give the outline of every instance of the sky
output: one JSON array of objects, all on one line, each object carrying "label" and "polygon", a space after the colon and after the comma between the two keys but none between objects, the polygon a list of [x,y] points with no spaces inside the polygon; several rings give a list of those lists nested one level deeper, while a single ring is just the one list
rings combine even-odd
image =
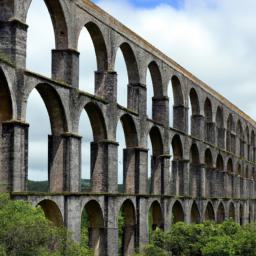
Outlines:
[{"label": "sky", "polygon": [[[256,104],[255,100],[256,70],[256,0],[250,0],[233,0],[118,0],[95,0],[97,4],[159,49],[213,88],[256,120]],[[50,76],[51,64],[51,51],[54,47],[54,36],[50,18],[43,1],[33,0],[28,15],[27,23],[29,27],[28,32],[27,69]],[[47,137],[50,132],[50,125],[46,109],[37,92],[33,91],[29,99],[27,113],[27,120],[30,124],[29,165],[29,178],[35,180],[42,180],[47,179]],[[79,39],[78,49],[80,53],[80,89],[94,94],[94,72],[96,68],[96,61],[93,44],[87,31],[84,27]],[[92,134],[87,114],[83,113],[80,122],[80,133],[83,137],[82,157],[83,167],[83,178],[89,178],[90,151],[89,146],[92,139]],[[115,68],[118,74],[118,103],[126,107],[126,100],[127,72],[121,52],[119,50]],[[117,140],[120,144],[119,149],[119,169],[121,169],[122,163],[122,149],[124,145],[124,137],[120,123],[117,134]],[[147,76],[148,99],[153,96],[150,76]],[[148,115],[151,116],[151,101],[148,101]],[[121,183],[121,171],[119,170],[119,179]]]}]

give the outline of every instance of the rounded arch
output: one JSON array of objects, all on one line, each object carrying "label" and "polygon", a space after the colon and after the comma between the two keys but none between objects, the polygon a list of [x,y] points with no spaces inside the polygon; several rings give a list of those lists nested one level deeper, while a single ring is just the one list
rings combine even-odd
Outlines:
[{"label": "rounded arch", "polygon": [[149,233],[157,228],[163,229],[164,225],[164,222],[162,209],[160,203],[157,201],[155,201],[151,203],[148,213],[148,219]]},{"label": "rounded arch", "polygon": [[[49,12],[51,18],[55,36],[55,44],[57,49],[67,49],[68,47],[68,32],[66,18],[64,14],[64,13],[61,2],[58,0],[44,0],[45,3]],[[33,0],[32,0],[29,5],[26,14],[26,18],[29,11],[29,8]]]},{"label": "rounded arch", "polygon": [[88,234],[88,242],[89,247],[93,249],[94,253],[94,256],[99,256],[103,254],[104,252],[104,220],[103,213],[101,207],[97,201],[96,200],[92,200],[88,202],[87,202],[84,207],[82,212],[81,219],[81,230],[82,236],[81,243],[84,243],[84,234]]},{"label": "rounded arch", "polygon": [[181,160],[183,157],[183,149],[181,140],[179,135],[176,134],[173,138],[172,141],[173,156],[173,160]]},{"label": "rounded arch", "polygon": [[205,221],[214,221],[215,219],[215,215],[213,206],[211,202],[208,202],[205,210],[205,215],[204,217]]},{"label": "rounded arch", "polygon": [[119,214],[118,226],[122,225],[121,226],[119,230],[119,239],[121,242],[119,249],[120,255],[128,256],[133,254],[135,250],[135,239],[136,221],[135,208],[131,200],[127,199],[128,200],[125,200],[120,209]]},{"label": "rounded arch", "polygon": [[191,208],[191,223],[199,224],[200,222],[200,213],[197,205],[194,201]]},{"label": "rounded arch", "polygon": [[0,67],[0,122],[11,120],[13,116],[13,108],[11,95],[6,77],[2,69]]},{"label": "rounded arch", "polygon": [[[84,25],[85,29],[86,28],[90,35],[94,46],[97,62],[97,71],[102,72],[106,70],[108,70],[108,57],[106,45],[104,37],[98,25],[93,22],[89,22]],[[82,30],[83,29],[81,29],[80,34]]]},{"label": "rounded arch", "polygon": [[137,83],[139,83],[140,79],[139,73],[137,60],[133,50],[130,45],[126,42],[124,42],[118,47],[120,48],[124,58],[126,65],[128,75],[128,79],[130,84]]},{"label": "rounded arch", "polygon": [[162,78],[160,70],[158,64],[154,61],[153,61],[149,63],[148,68],[149,69],[152,80],[153,85],[154,97],[159,97],[163,95],[163,91],[162,89],[163,85],[162,82]]},{"label": "rounded arch", "polygon": [[235,207],[233,202],[230,202],[229,207],[229,218],[234,220],[235,222]]},{"label": "rounded arch", "polygon": [[216,167],[218,171],[224,171],[224,165],[223,156],[222,158],[221,154],[218,154],[216,162]]},{"label": "rounded arch", "polygon": [[233,162],[231,158],[230,157],[227,163],[227,171],[229,174],[233,173]]},{"label": "rounded arch", "polygon": [[220,202],[218,206],[217,213],[217,223],[222,223],[225,219],[225,210],[224,206],[222,202]]},{"label": "rounded arch", "polygon": [[194,142],[191,146],[190,151],[190,160],[191,164],[196,165],[200,164],[200,161],[198,148],[196,144]]},{"label": "rounded arch", "polygon": [[178,222],[184,222],[184,216],[185,218],[184,211],[182,205],[179,201],[176,201],[173,206],[172,209],[172,223],[174,223],[174,224]]},{"label": "rounded arch", "polygon": [[200,114],[200,107],[198,95],[195,89],[193,88],[191,88],[189,96],[192,110],[192,115],[196,115]]},{"label": "rounded arch", "polygon": [[128,147],[134,147],[138,146],[138,136],[135,124],[133,118],[128,114],[123,114],[120,119],[121,121],[125,136],[125,140],[127,148]]},{"label": "rounded arch", "polygon": [[104,117],[101,110],[97,104],[90,102],[91,103],[87,103],[84,108],[88,115],[91,125],[93,133],[94,141],[97,142],[108,139],[107,138],[107,133],[105,121]]},{"label": "rounded arch", "polygon": [[207,168],[212,168],[213,166],[213,160],[211,151],[208,147],[208,149],[206,149],[205,154],[205,164]]},{"label": "rounded arch", "polygon": [[51,86],[43,83],[44,84],[39,84],[34,88],[37,90],[41,97],[46,107],[49,117],[51,126],[51,130],[53,135],[59,135],[68,130],[67,127],[67,121],[66,116],[62,102],[60,97],[57,91]]},{"label": "rounded arch", "polygon": [[44,213],[46,218],[52,222],[57,226],[63,226],[64,224],[62,215],[60,210],[58,206],[55,202],[51,200],[45,199],[38,203],[37,206],[40,206],[42,209]]},{"label": "rounded arch", "polygon": [[184,98],[182,88],[180,81],[178,77],[174,75],[171,80],[172,85],[174,106],[183,106],[184,104]]}]

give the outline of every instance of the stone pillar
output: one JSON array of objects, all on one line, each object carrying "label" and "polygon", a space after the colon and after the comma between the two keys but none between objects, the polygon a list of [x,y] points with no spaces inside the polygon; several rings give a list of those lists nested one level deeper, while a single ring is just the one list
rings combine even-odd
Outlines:
[{"label": "stone pillar", "polygon": [[232,189],[231,174],[230,174],[226,172],[222,173],[224,174],[224,190],[222,192],[222,196],[224,196],[228,198],[231,198],[232,196]]},{"label": "stone pillar", "polygon": [[81,143],[82,137],[79,136],[75,134],[71,134],[68,133],[61,136],[64,137],[64,190],[70,192],[80,192],[81,188]]},{"label": "stone pillar", "polygon": [[170,190],[170,194],[173,196],[179,196],[180,193],[179,188],[180,188],[179,183],[180,183],[179,180],[179,161],[175,160],[174,159],[171,163],[172,165],[171,172],[170,183],[171,185]]},{"label": "stone pillar", "polygon": [[100,72],[96,71],[98,72],[95,72],[95,95],[104,99],[110,102],[116,102],[117,98],[117,73],[113,71]]},{"label": "stone pillar", "polygon": [[240,176],[234,176],[234,198],[235,198],[239,199],[241,195],[240,194]]},{"label": "stone pillar", "polygon": [[118,191],[117,174],[117,153],[118,143],[111,141],[105,141],[95,142],[91,143],[91,184],[93,192],[102,192],[115,193]]},{"label": "stone pillar", "polygon": [[206,183],[207,185],[206,180],[206,170],[204,165],[201,165],[200,168],[200,192],[199,196],[203,198],[207,197],[206,196]]},{"label": "stone pillar", "polygon": [[79,54],[80,53],[75,50],[71,49],[58,50],[54,49],[56,50],[52,50],[52,79],[68,84],[75,88],[79,88]]},{"label": "stone pillar", "polygon": [[20,21],[21,20],[14,19],[10,19],[7,21],[1,21],[0,24],[0,57],[4,59],[9,62],[10,62],[18,68],[25,68],[26,62],[26,48],[27,34],[27,30],[28,26]]},{"label": "stone pillar", "polygon": [[28,161],[28,129],[29,125],[25,123],[18,121],[11,121],[2,123],[2,130],[1,153],[1,168],[3,171],[1,182],[0,190],[6,192],[8,191],[13,192],[23,192],[27,190]]},{"label": "stone pillar", "polygon": [[179,160],[179,169],[178,167],[179,173],[179,187],[180,195],[187,196],[191,196],[190,191],[190,179],[191,175],[190,170],[190,165],[189,160]]},{"label": "stone pillar", "polygon": [[199,139],[204,140],[204,116],[197,114],[199,115],[192,115],[191,118],[191,136],[195,137]]},{"label": "stone pillar", "polygon": [[161,184],[162,182],[162,187],[161,194],[168,195],[170,195],[170,160],[171,156],[169,155],[162,155],[161,158],[161,164],[162,176],[161,174],[162,179]]},{"label": "stone pillar", "polygon": [[135,194],[135,184],[136,180],[135,178],[136,160],[136,148],[127,148],[123,150],[124,159],[123,163],[124,167],[123,173],[124,189],[124,193]]},{"label": "stone pillar", "polygon": [[146,86],[142,84],[139,83],[135,84],[130,84],[132,83],[128,84],[128,109],[140,114],[140,116],[145,116],[146,114],[147,105],[146,98]]},{"label": "stone pillar", "polygon": [[161,194],[161,190],[162,184],[161,185],[162,178],[161,161],[161,157],[159,156],[154,156],[154,154],[151,158],[151,184],[150,193],[155,194]]},{"label": "stone pillar", "polygon": [[148,149],[142,148],[136,148],[135,155],[135,159],[136,163],[135,168],[135,193],[138,194],[148,194],[148,177],[147,173],[148,167]]},{"label": "stone pillar", "polygon": [[209,141],[209,143],[214,145],[215,143],[216,131],[216,127],[214,122],[208,122],[206,123],[205,124],[205,138],[208,143]]},{"label": "stone pillar", "polygon": [[217,127],[216,130],[217,131],[216,134],[216,139],[215,139],[217,147],[224,149],[225,149],[225,143],[226,139],[225,138],[226,132],[225,128],[221,128]]},{"label": "stone pillar", "polygon": [[169,127],[169,98],[164,96],[159,98],[155,97],[152,98],[153,110],[152,114],[153,118],[154,121],[163,125],[167,127]]},{"label": "stone pillar", "polygon": [[173,106],[173,128],[183,132],[186,133],[188,133],[188,108],[182,105],[177,105]]}]

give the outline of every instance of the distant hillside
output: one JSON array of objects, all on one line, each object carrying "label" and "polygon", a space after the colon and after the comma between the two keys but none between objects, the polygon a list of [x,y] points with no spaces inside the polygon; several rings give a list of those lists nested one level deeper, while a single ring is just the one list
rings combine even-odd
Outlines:
[{"label": "distant hillside", "polygon": [[[48,186],[48,181],[33,181],[29,180],[28,183],[28,191],[33,192],[48,192],[49,184]],[[82,179],[81,182],[81,191],[84,192],[89,192],[90,190],[90,180],[86,179]],[[123,185],[121,184],[118,185],[118,190],[121,192],[123,192]]]}]

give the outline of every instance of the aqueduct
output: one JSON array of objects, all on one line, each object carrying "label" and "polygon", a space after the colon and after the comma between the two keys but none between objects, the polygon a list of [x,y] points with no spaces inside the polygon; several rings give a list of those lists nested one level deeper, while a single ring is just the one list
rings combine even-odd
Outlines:
[{"label": "aqueduct", "polygon": [[[141,248],[148,240],[149,229],[158,227],[166,230],[175,222],[199,223],[205,220],[220,222],[229,217],[242,224],[255,221],[255,179],[255,139],[256,123],[231,103],[194,76],[91,2],[84,0],[44,0],[51,16],[55,35],[56,48],[52,50],[52,77],[46,77],[26,70],[26,41],[28,28],[26,19],[31,0],[0,0],[0,121],[1,125],[0,156],[0,192],[11,192],[14,198],[28,200],[44,209],[46,216],[58,225],[65,225],[73,234],[74,238],[79,242],[82,210],[86,210],[90,223],[90,246],[95,249],[95,255],[118,255],[118,215],[121,210],[124,216],[122,255],[131,255],[135,248]],[[51,127],[48,143],[48,153],[49,193],[32,193],[27,191],[29,128],[26,118],[27,101],[32,90],[38,90],[48,111]],[[79,90],[79,53],[77,49],[78,37],[83,26],[89,31],[94,45],[97,58],[97,69],[95,73],[95,91],[93,95]],[[78,132],[80,113],[85,110],[88,114],[93,132],[93,140],[91,144],[91,190],[85,193],[80,190],[81,168],[81,137]],[[117,104],[117,74],[115,70],[115,57],[119,48],[122,52],[127,66],[129,83],[127,87],[127,108]],[[126,146],[123,155],[124,192],[118,191],[117,172],[117,153],[116,128],[118,121],[121,121],[125,136]],[[154,98],[147,98],[146,72],[149,68],[153,83]],[[174,106],[170,106],[168,95],[168,85],[172,86]],[[147,101],[152,101],[152,118],[147,116]],[[152,156],[148,155],[148,136],[152,145]],[[170,128],[169,111],[173,111],[173,124]],[[148,179],[148,169],[151,173],[151,179]],[[148,167],[148,158],[152,159]],[[149,212],[151,219],[149,227]]]}]

